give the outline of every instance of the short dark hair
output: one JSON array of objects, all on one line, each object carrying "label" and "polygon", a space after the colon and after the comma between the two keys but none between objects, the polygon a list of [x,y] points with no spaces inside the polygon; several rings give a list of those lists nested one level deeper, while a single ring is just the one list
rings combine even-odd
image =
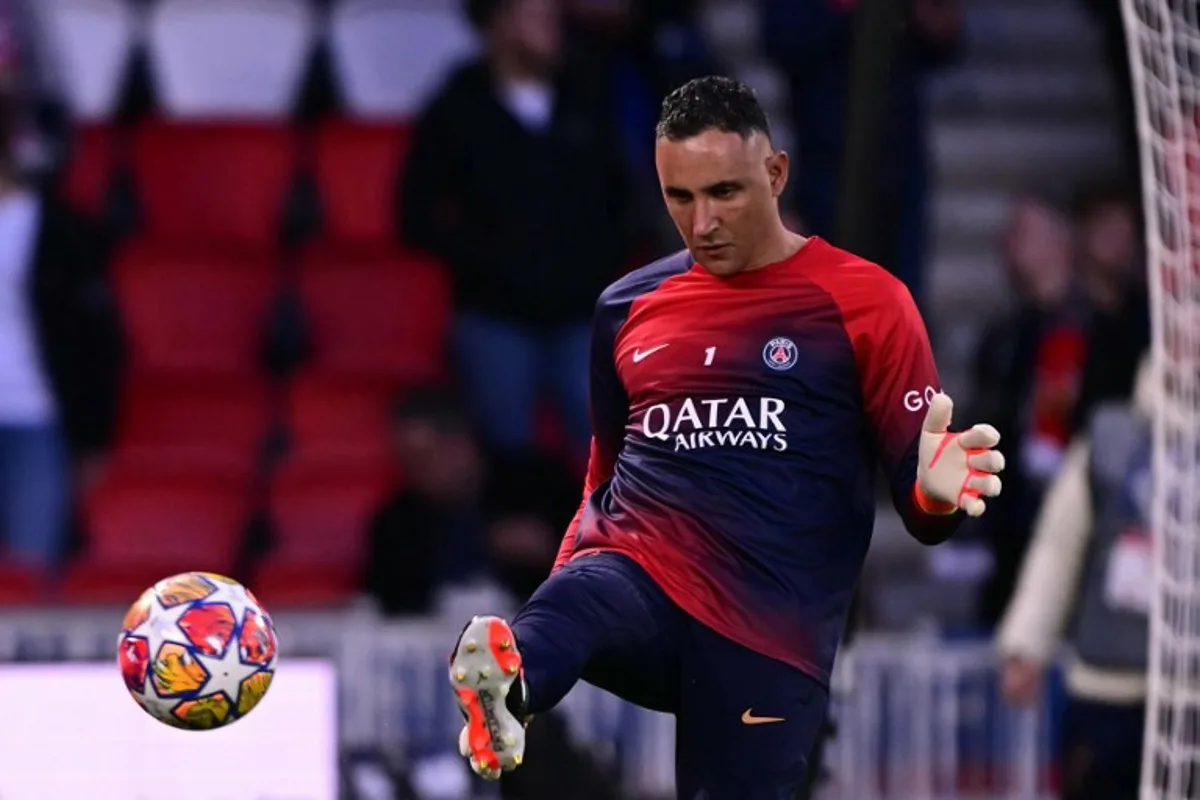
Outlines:
[{"label": "short dark hair", "polygon": [[757,132],[770,136],[770,128],[766,114],[749,86],[732,78],[720,76],[708,76],[689,81],[671,92],[664,100],[656,130],[657,137],[676,141],[693,137],[711,129],[748,138]]},{"label": "short dark hair", "polygon": [[1072,214],[1076,221],[1082,223],[1092,219],[1097,213],[1115,207],[1126,209],[1136,217],[1140,210],[1136,191],[1129,181],[1122,177],[1104,176],[1089,181],[1077,189],[1072,204]]}]

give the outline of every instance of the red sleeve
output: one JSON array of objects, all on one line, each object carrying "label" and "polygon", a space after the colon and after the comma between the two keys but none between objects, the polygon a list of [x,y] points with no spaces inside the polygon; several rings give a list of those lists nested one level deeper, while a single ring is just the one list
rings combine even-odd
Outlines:
[{"label": "red sleeve", "polygon": [[865,413],[879,459],[890,486],[894,505],[912,536],[925,543],[937,543],[949,537],[961,520],[961,514],[946,514],[941,508],[926,512],[916,500],[920,435],[930,396],[940,391],[940,382],[925,325],[907,288],[898,280],[879,269],[879,279],[869,282],[875,296],[862,297],[846,314],[846,326],[854,347]]},{"label": "red sleeve", "polygon": [[614,360],[614,350],[617,333],[623,325],[629,302],[618,302],[606,291],[598,302],[592,326],[589,371],[590,411],[593,433],[582,501],[562,540],[552,571],[556,571],[566,563],[574,552],[576,533],[592,493],[612,476],[618,456],[623,446],[629,407],[628,396],[617,372]]},{"label": "red sleeve", "polygon": [[566,564],[574,550],[575,534],[589,499],[596,488],[611,478],[616,456],[611,456],[603,452],[603,448],[599,446],[597,440],[593,436],[583,491],[583,496],[580,506],[569,525],[561,543],[552,569],[552,573]]}]

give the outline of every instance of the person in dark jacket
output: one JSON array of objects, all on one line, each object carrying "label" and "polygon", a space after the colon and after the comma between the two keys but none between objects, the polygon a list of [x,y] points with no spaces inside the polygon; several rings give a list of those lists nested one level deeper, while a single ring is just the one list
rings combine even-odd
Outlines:
[{"label": "person in dark jacket", "polygon": [[466,11],[484,41],[484,55],[455,69],[420,117],[401,192],[400,226],[407,243],[439,256],[453,272],[458,312],[455,335],[457,366],[481,434],[490,448],[525,452],[535,447],[535,411],[544,389],[555,395],[566,432],[578,455],[586,454],[590,433],[587,409],[589,319],[600,290],[617,276],[628,256],[629,238],[626,216],[631,195],[611,107],[610,82],[566,61],[561,48],[561,11],[556,0],[469,0]]},{"label": "person in dark jacket", "polygon": [[105,450],[113,425],[120,346],[119,331],[105,276],[105,248],[101,238],[54,197],[27,182],[16,165],[12,136],[19,111],[15,96],[0,90],[0,552],[33,568],[53,569],[60,563],[68,543],[73,466],[85,467]]},{"label": "person in dark jacket", "polygon": [[981,624],[993,627],[1007,608],[1046,486],[1057,473],[1071,436],[1070,419],[1078,399],[1086,344],[1083,315],[1072,298],[1072,234],[1067,216],[1045,197],[1026,196],[1015,203],[1003,240],[1003,262],[1016,303],[985,325],[974,355],[973,386],[974,399],[966,417],[971,420],[992,419],[1009,449],[1008,478],[1003,495],[990,505],[988,515],[973,525],[991,552],[994,569],[981,588],[978,611]]},{"label": "person in dark jacket", "polygon": [[1075,208],[1077,232],[1076,263],[1081,292],[1087,308],[1087,335],[1088,353],[1072,427],[1072,434],[1082,430],[1093,409],[1106,402],[1125,400],[1131,395],[1141,356],[1150,345],[1151,326],[1146,267],[1142,258],[1139,216],[1134,194],[1123,180],[1107,180],[1086,186],[1079,192]]},{"label": "person in dark jacket", "polygon": [[469,583],[485,566],[481,555],[486,523],[482,497],[486,482],[485,459],[456,395],[439,387],[424,387],[405,394],[397,401],[394,411],[392,438],[398,471],[406,477],[405,484],[376,511],[369,528],[369,559],[364,581],[367,592],[375,598],[385,615],[425,615],[434,609],[437,591],[444,585]]}]

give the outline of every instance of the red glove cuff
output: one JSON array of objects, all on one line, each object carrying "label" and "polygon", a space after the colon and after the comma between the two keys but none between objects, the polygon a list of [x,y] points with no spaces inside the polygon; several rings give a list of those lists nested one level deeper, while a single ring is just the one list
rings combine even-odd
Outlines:
[{"label": "red glove cuff", "polygon": [[919,481],[914,483],[913,496],[914,504],[923,512],[930,515],[940,516],[944,516],[952,514],[959,510],[957,505],[952,503],[945,503],[929,497],[921,488]]}]

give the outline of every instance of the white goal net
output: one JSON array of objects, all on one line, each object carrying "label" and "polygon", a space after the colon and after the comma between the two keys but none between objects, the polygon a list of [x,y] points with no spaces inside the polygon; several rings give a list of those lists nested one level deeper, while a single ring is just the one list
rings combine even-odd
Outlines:
[{"label": "white goal net", "polygon": [[1139,134],[1154,351],[1162,386],[1155,424],[1153,513],[1154,587],[1150,618],[1149,683],[1141,788],[1142,800],[1177,800],[1200,797],[1200,617],[1200,493],[1197,486],[1200,433],[1200,83],[1200,20],[1197,0],[1122,0],[1134,89]]}]

